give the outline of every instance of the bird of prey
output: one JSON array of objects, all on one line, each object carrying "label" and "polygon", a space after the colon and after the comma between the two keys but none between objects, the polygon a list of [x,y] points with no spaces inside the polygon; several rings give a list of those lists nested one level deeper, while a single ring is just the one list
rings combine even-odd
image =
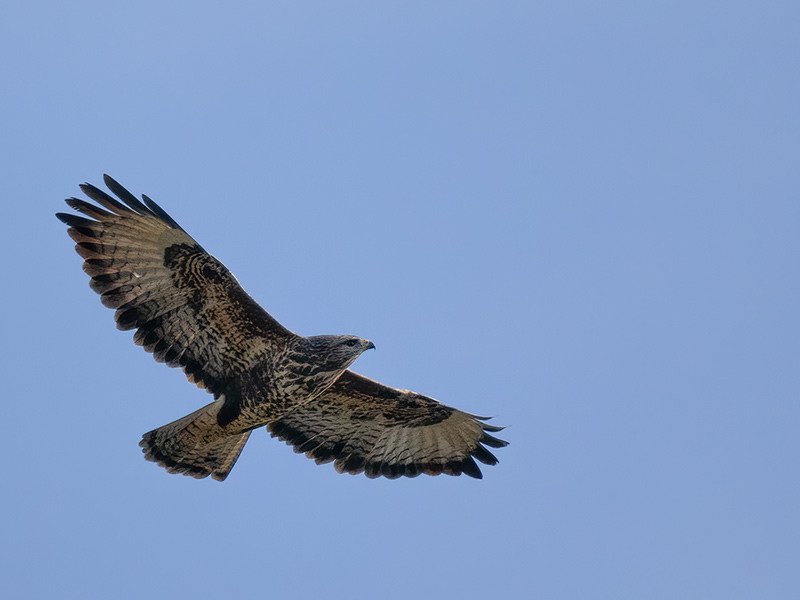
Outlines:
[{"label": "bird of prey", "polygon": [[115,310],[115,321],[120,330],[135,329],[134,342],[171,367],[181,367],[189,380],[213,394],[214,401],[191,414],[144,434],[140,443],[146,458],[175,473],[222,481],[229,475],[252,430],[262,427],[320,464],[333,461],[337,472],[362,473],[371,478],[445,474],[483,477],[474,459],[491,466],[498,461],[486,447],[501,448],[508,443],[491,435],[503,428],[485,423],[486,419],[444,405],[419,393],[389,387],[347,370],[353,361],[374,343],[351,335],[300,336],[286,329],[247,294],[224,265],[205,250],[160,207],[144,194],[140,200],[106,174],[103,180],[116,198],[88,183],[79,187],[95,204],[74,197],[66,200],[69,207],[85,215],[57,213],[74,241],[93,290],[99,294],[104,305]]}]

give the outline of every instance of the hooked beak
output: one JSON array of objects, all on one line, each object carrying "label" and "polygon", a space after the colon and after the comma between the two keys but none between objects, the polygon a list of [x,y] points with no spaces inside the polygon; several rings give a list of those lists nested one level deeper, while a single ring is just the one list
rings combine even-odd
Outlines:
[{"label": "hooked beak", "polygon": [[367,340],[367,343],[364,350],[375,349],[375,346],[373,342]]}]

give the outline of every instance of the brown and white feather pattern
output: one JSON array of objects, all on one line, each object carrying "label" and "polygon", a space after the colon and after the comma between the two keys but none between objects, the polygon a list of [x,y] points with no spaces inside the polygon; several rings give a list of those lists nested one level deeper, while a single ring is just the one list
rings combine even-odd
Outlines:
[{"label": "brown and white feather pattern", "polygon": [[156,360],[172,366],[182,366],[189,380],[219,396],[230,378],[254,365],[272,352],[275,344],[294,335],[284,328],[246,294],[224,265],[208,253],[156,204],[145,197],[145,205],[110,177],[106,176],[106,183],[125,203],[120,202],[93,186],[84,183],[80,189],[108,211],[76,198],[66,200],[70,206],[96,220],[60,213],[59,218],[70,226],[68,233],[76,243],[76,250],[85,260],[83,268],[91,278],[90,287],[99,294],[104,305],[115,310],[116,325],[120,330],[136,329],[133,341],[153,353]]},{"label": "brown and white feather pattern", "polygon": [[[140,442],[146,457],[174,473],[225,480],[253,429],[265,425],[273,433],[320,463],[333,461],[338,472],[364,473],[369,477],[415,476],[420,473],[482,476],[474,459],[493,466],[498,461],[484,446],[498,448],[507,444],[489,434],[502,429],[484,423],[485,419],[450,408],[420,394],[391,388],[345,370],[348,365],[371,344],[354,336],[317,336],[305,339],[285,329],[247,294],[228,270],[193,239],[162,209],[145,195],[141,201],[107,175],[104,180],[116,198],[87,183],[80,188],[95,204],[72,197],[67,205],[86,216],[56,214],[67,226],[94,289],[105,306],[114,309],[118,329],[135,329],[134,341],[167,365],[182,368],[190,381],[214,394],[215,401],[193,413],[145,434]],[[343,355],[343,340],[352,345],[354,338],[363,345]]]},{"label": "brown and white feather pattern", "polygon": [[391,388],[347,370],[324,394],[267,425],[272,435],[286,441],[319,464],[333,461],[337,471],[355,474],[363,472],[369,477],[385,476],[389,478],[404,476],[413,477],[421,473],[458,475],[463,473],[480,479],[481,473],[474,459],[488,465],[497,464],[497,458],[484,447],[505,447],[505,442],[489,434],[503,429],[485,423],[486,418],[477,417],[444,405],[418,393]]}]

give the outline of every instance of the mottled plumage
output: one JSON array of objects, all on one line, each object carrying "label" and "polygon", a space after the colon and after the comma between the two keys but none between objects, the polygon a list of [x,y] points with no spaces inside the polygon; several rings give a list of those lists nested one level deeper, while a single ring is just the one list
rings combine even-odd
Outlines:
[{"label": "mottled plumage", "polygon": [[201,247],[167,213],[145,195],[141,201],[107,175],[105,183],[117,199],[89,184],[79,186],[97,205],[72,197],[66,204],[87,217],[62,213],[55,215],[67,225],[94,289],[105,306],[114,309],[118,329],[135,329],[134,340],[159,361],[183,369],[189,380],[213,394],[215,401],[193,413],[145,434],[141,442],[146,458],[176,473],[224,480],[233,467],[252,430],[262,426],[320,464],[332,461],[339,472],[364,473],[369,477],[448,473],[482,477],[474,459],[493,466],[498,461],[484,446],[498,448],[507,444],[489,434],[502,429],[486,424],[484,418],[458,411],[417,393],[391,388],[346,370],[361,353],[375,346],[369,341],[350,335],[302,337],[289,331],[268,314],[241,287],[226,267]]}]

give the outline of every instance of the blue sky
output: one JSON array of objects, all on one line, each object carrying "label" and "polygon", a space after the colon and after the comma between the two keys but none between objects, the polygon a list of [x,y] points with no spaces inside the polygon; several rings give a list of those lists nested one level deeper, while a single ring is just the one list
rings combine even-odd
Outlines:
[{"label": "blue sky", "polygon": [[[0,12],[4,88],[0,95],[6,232],[3,294],[4,474],[0,592],[8,598],[121,598],[164,597],[674,599],[790,598],[800,594],[798,306],[800,106],[800,10],[795,2],[292,2],[6,3]],[[257,431],[225,483],[174,476],[142,459],[139,435],[196,409],[210,398],[135,346],[91,291],[63,226],[53,216],[83,180],[100,184],[103,171],[156,201],[235,273],[245,288],[286,326],[301,334],[352,333],[374,340],[378,349],[359,358],[353,370],[508,425],[498,467],[486,467],[483,481],[445,477],[390,481],[339,475]]]}]

